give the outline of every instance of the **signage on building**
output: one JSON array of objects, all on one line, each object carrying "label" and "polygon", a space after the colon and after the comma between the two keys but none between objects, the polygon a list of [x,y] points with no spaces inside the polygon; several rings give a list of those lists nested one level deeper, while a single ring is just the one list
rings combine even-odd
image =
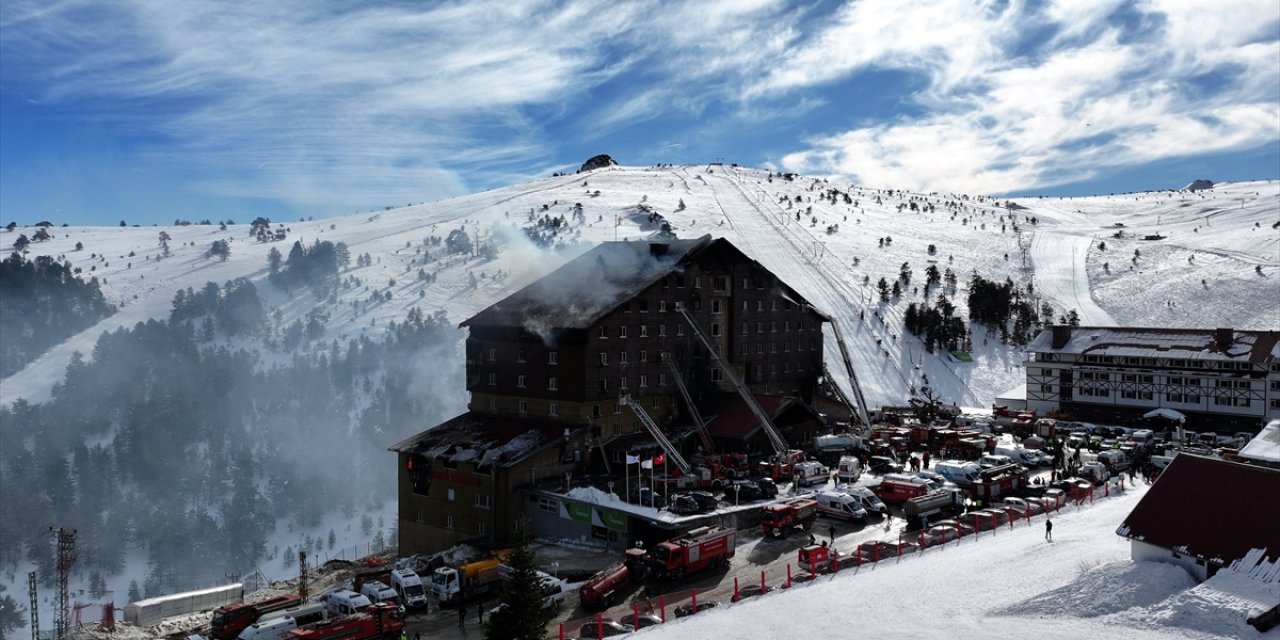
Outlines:
[{"label": "signage on building", "polygon": [[448,470],[438,470],[433,472],[432,477],[435,480],[470,486],[481,486],[481,478],[470,475]]}]

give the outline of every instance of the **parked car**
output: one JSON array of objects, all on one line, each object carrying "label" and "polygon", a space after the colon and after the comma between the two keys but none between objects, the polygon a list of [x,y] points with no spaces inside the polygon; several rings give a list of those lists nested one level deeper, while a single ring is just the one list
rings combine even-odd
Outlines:
[{"label": "parked car", "polygon": [[649,627],[663,624],[662,618],[656,614],[650,613],[627,617],[623,621],[623,625],[632,631]]},{"label": "parked car", "polygon": [[[578,638],[584,638],[596,639],[624,635],[630,633],[632,628],[610,619],[605,619],[603,622],[593,621],[582,624],[578,632]],[[603,631],[603,635],[598,635],[599,631]]]},{"label": "parked car", "polygon": [[916,477],[924,479],[929,483],[930,491],[937,491],[943,489],[950,480],[935,472],[927,470],[922,470],[915,473]]},{"label": "parked car", "polygon": [[887,456],[871,456],[868,460],[866,471],[873,474],[880,475],[891,473],[901,472],[903,468],[901,464],[896,461],[892,458]]},{"label": "parked car", "polygon": [[947,525],[936,525],[924,531],[920,535],[920,539],[924,548],[940,545],[958,540],[960,536],[959,532],[955,527]]},{"label": "parked car", "polygon": [[1003,501],[1004,506],[1019,518],[1024,518],[1042,512],[1037,510],[1040,505],[1034,505],[1021,498],[1013,497],[1006,497]]},{"label": "parked car", "polygon": [[671,497],[670,501],[665,508],[674,514],[683,515],[688,515],[700,513],[701,509],[697,501],[692,496],[678,494]]},{"label": "parked car", "polygon": [[735,481],[729,488],[726,494],[727,498],[731,501],[736,499],[740,503],[770,498],[766,490],[757,481]]},{"label": "parked car", "polygon": [[935,522],[933,526],[950,526],[957,530],[960,536],[963,537],[974,533],[975,529],[976,528],[957,519],[946,519]]},{"label": "parked car", "polygon": [[806,583],[811,582],[817,579],[818,575],[807,571],[803,571],[791,577],[791,582],[794,584]]},{"label": "parked car", "polygon": [[998,527],[1009,523],[1010,514],[1006,508],[994,507],[969,512],[983,516],[983,521],[989,523],[994,522]]},{"label": "parked car", "polygon": [[711,493],[707,491],[691,491],[686,494],[696,500],[699,506],[702,511],[713,511],[719,507],[719,500]]},{"label": "parked car", "polygon": [[764,586],[757,584],[753,584],[739,589],[737,594],[730,600],[736,602],[748,598],[767,594],[776,590],[774,587]]},{"label": "parked car", "polygon": [[694,609],[692,603],[685,604],[674,608],[674,615],[678,618],[686,617],[720,606],[718,602],[710,600],[698,602],[696,612]]}]

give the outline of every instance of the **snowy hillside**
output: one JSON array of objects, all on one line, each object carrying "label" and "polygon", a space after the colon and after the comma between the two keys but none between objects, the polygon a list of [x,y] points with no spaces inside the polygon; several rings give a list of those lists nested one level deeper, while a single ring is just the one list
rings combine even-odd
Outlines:
[{"label": "snowy hillside", "polygon": [[[872,286],[882,277],[893,283],[906,262],[920,284],[930,263],[956,274],[959,290],[945,292],[965,318],[965,289],[971,274],[1026,286],[1060,316],[1074,309],[1085,324],[1273,329],[1280,327],[1280,222],[1280,182],[1227,183],[1199,192],[1159,192],[1077,198],[1021,198],[1009,209],[1007,201],[951,194],[918,194],[858,188],[801,177],[789,179],[761,170],[716,165],[601,169],[585,174],[559,176],[449,200],[323,220],[287,223],[287,240],[262,243],[251,238],[245,219],[223,231],[216,226],[54,228],[53,239],[31,245],[30,254],[62,257],[101,280],[107,298],[120,312],[67,340],[0,383],[0,403],[45,400],[76,350],[88,355],[101,332],[168,315],[176,290],[243,277],[256,281],[269,313],[284,327],[318,309],[329,315],[321,343],[364,335],[377,338],[389,320],[403,320],[412,308],[444,311],[455,323],[546,273],[598,241],[645,238],[657,229],[649,212],[659,213],[680,237],[724,236],[776,273],[836,320],[849,343],[868,404],[900,403],[926,380],[944,400],[980,407],[1022,379],[1021,352],[974,328],[972,364],[929,352],[902,327],[905,307],[922,298],[908,287],[900,298],[882,303]],[[372,263],[342,272],[344,286],[324,301],[307,293],[290,296],[266,283],[268,250],[288,251],[294,240],[345,242],[354,256],[368,253]],[[424,247],[424,239],[459,229],[500,246],[495,259],[448,255],[439,247]],[[540,248],[525,238],[543,217],[565,217],[565,226],[541,229],[553,249]],[[462,407],[462,380],[430,387]],[[828,335],[826,359],[834,375],[845,384],[835,341]],[[204,256],[211,242],[228,240],[232,252],[226,262]],[[160,231],[170,234],[171,256],[158,261]],[[4,246],[30,228],[0,234]],[[288,353],[263,354],[265,362],[288,360]],[[369,303],[374,291],[392,296]],[[423,281],[420,269],[436,277]]]}]

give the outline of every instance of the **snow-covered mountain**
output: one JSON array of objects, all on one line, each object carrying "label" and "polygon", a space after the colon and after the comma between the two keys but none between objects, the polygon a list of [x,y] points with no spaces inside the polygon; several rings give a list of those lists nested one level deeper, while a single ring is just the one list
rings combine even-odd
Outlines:
[{"label": "snow-covered mountain", "polygon": [[[453,199],[328,219],[288,222],[284,242],[257,242],[244,219],[234,226],[104,227],[54,227],[51,240],[30,245],[30,255],[53,255],[99,278],[117,313],[66,340],[0,383],[0,403],[45,400],[76,350],[88,355],[100,333],[169,314],[175,291],[244,277],[256,282],[268,311],[282,328],[318,309],[329,316],[317,345],[362,335],[376,337],[388,321],[405,319],[411,309],[442,310],[455,323],[539,277],[600,241],[650,237],[663,220],[682,238],[709,234],[728,238],[836,319],[849,345],[869,405],[900,403],[926,380],[943,399],[967,406],[983,406],[1022,379],[1021,354],[975,326],[971,364],[927,352],[902,326],[905,307],[924,298],[908,289],[897,299],[882,303],[874,286],[882,277],[893,283],[906,263],[920,286],[929,264],[954,272],[959,288],[945,292],[966,318],[966,286],[971,275],[1032,287],[1032,296],[1061,316],[1074,309],[1084,325],[1280,328],[1280,181],[1219,184],[1206,190],[1145,192],[1091,197],[994,199],[978,196],[879,190],[725,165],[706,166],[614,167],[550,178]],[[370,265],[349,267],[341,276],[345,285],[325,299],[281,291],[267,283],[267,254],[273,247],[285,253],[295,240],[345,242],[353,256],[370,255]],[[452,255],[423,241],[458,230],[499,247],[494,257]],[[839,382],[847,385],[834,340],[828,338],[826,358]],[[211,242],[226,239],[232,251],[225,262],[205,256]],[[160,260],[159,232],[169,233],[171,255]],[[288,361],[289,352],[264,353],[264,362]],[[0,234],[6,247],[27,228]],[[369,304],[372,292],[391,293],[390,298]],[[564,216],[563,227],[539,223]],[[528,240],[529,233],[542,234],[542,246]],[[463,393],[460,381],[445,394]]]}]

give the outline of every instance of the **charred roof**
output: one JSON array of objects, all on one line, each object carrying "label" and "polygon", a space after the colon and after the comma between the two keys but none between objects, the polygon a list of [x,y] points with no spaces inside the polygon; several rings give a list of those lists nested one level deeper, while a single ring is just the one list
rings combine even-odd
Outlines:
[{"label": "charred roof", "polygon": [[[532,327],[540,330],[589,328],[604,316],[664,277],[681,271],[714,251],[725,250],[744,262],[754,262],[725,239],[705,235],[695,240],[672,240],[664,242],[632,241],[604,242],[544,277],[483,310],[461,323],[466,327],[497,326]],[[800,295],[787,293],[800,302]]]},{"label": "charred roof", "polygon": [[564,424],[526,418],[516,419],[494,415],[469,412],[455,417],[392,446],[390,450],[402,453],[417,454],[454,463],[464,462],[473,463],[478,467],[511,466],[527,456],[553,445],[558,445],[582,431],[583,427],[569,427]]}]

